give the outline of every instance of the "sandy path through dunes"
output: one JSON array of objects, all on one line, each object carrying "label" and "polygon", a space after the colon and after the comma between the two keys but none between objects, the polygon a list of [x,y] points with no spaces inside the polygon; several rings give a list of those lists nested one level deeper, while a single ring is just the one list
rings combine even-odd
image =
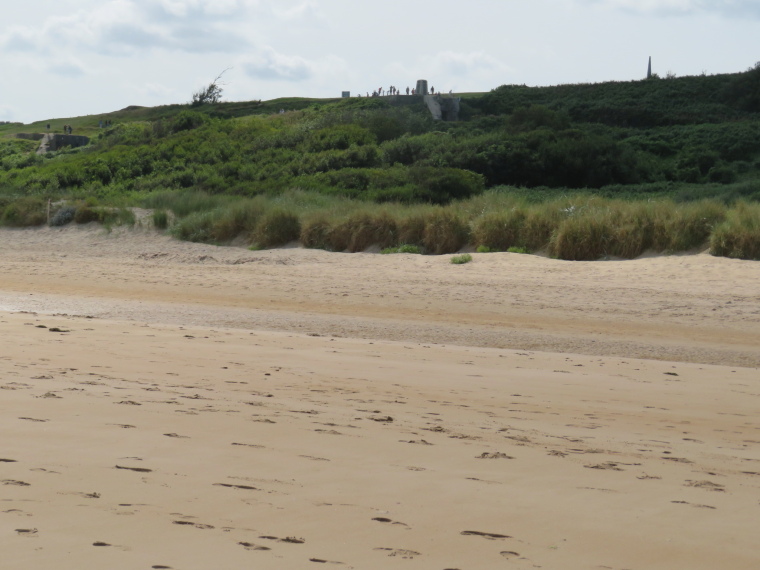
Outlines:
[{"label": "sandy path through dunes", "polygon": [[760,515],[760,264],[699,255],[618,262],[574,263],[510,254],[477,255],[468,266],[452,266],[446,257],[349,255],[294,249],[260,252],[176,242],[149,232],[115,232],[73,227],[62,230],[0,231],[0,552],[7,567],[58,570],[89,568],[199,570],[342,568],[364,569],[473,570],[511,569],[754,570],[760,566],[757,532]]},{"label": "sandy path through dunes", "polygon": [[105,234],[101,229],[72,228],[0,232],[0,306],[13,309],[98,316],[149,322],[186,323],[296,331],[355,337],[452,343],[462,345],[515,348],[751,366],[760,366],[760,267],[758,263],[696,255],[620,262],[574,263],[513,254],[480,254],[471,265],[452,266],[448,256],[430,257],[407,255],[340,254],[298,249],[259,252],[178,242],[147,232]]}]

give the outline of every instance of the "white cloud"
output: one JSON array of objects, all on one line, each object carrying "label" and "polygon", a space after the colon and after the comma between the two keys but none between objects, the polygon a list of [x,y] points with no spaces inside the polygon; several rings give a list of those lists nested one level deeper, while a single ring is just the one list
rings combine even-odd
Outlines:
[{"label": "white cloud", "polygon": [[279,18],[286,20],[318,20],[324,18],[317,3],[310,0],[306,1],[291,7],[283,9],[281,6],[273,7],[273,13]]},{"label": "white cloud", "polygon": [[580,0],[586,4],[595,4],[624,10],[628,12],[646,15],[650,14],[659,15],[684,15],[702,12],[709,12],[718,13],[731,17],[738,17],[749,16],[760,17],[760,2],[756,0]]},{"label": "white cloud", "polygon": [[158,3],[145,0],[109,0],[90,10],[81,10],[70,15],[49,17],[38,26],[18,26],[9,28],[0,37],[0,47],[9,52],[32,51],[47,54],[66,49],[86,50],[97,54],[126,55],[157,49],[173,50],[192,53],[211,52],[235,53],[250,45],[245,33],[236,26],[257,4],[250,0],[162,0]]},{"label": "white cloud", "polygon": [[295,82],[303,81],[317,77],[327,77],[338,73],[345,68],[345,61],[332,55],[319,60],[309,60],[299,55],[286,55],[278,52],[270,46],[266,46],[258,53],[243,59],[240,63],[246,74],[254,78],[269,80],[281,80]]},{"label": "white cloud", "polygon": [[445,51],[438,54],[431,59],[432,67],[440,72],[450,74],[457,76],[465,76],[475,72],[483,71],[496,72],[506,72],[510,69],[507,65],[495,58],[483,52],[458,53],[450,51]]},{"label": "white cloud", "polygon": [[4,105],[0,105],[0,121],[13,121],[15,116],[15,112],[13,107],[8,106]]},{"label": "white cloud", "polygon": [[80,77],[87,74],[87,69],[81,62],[73,58],[69,59],[62,59],[51,61],[47,66],[46,72],[65,77]]}]

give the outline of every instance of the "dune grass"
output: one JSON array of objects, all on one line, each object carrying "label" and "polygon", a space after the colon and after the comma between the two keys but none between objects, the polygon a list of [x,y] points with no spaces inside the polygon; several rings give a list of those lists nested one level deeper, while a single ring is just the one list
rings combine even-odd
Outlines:
[{"label": "dune grass", "polygon": [[[139,202],[141,206],[155,209],[154,227],[168,229],[178,239],[218,244],[245,243],[261,249],[298,241],[302,246],[341,252],[359,252],[374,248],[385,251],[417,252],[435,255],[456,253],[468,245],[482,252],[541,252],[560,259],[582,261],[612,258],[633,259],[648,251],[666,253],[682,252],[708,247],[714,255],[751,259],[760,259],[760,204],[739,202],[731,206],[715,200],[681,203],[666,199],[632,200],[608,199],[581,193],[554,197],[537,202],[503,188],[444,206],[434,205],[379,204],[294,189],[272,197],[262,195],[253,198],[213,195],[194,191],[153,193]],[[125,208],[105,208],[92,201],[61,201],[51,213],[51,224],[98,221],[107,224],[130,224]],[[7,226],[33,226],[47,223],[46,201],[35,197],[4,198],[0,206],[0,224]]]}]

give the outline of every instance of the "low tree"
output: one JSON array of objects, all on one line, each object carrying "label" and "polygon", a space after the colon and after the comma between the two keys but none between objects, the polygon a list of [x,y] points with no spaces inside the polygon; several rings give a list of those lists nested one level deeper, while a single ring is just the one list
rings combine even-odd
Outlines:
[{"label": "low tree", "polygon": [[213,104],[220,103],[223,91],[223,83],[221,83],[222,76],[232,68],[227,68],[218,75],[210,84],[205,87],[200,89],[192,94],[191,107],[195,107],[207,104]]}]

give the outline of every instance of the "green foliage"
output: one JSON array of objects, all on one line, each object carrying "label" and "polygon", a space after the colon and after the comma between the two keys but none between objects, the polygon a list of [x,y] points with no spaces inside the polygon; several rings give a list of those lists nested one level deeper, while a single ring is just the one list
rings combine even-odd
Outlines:
[{"label": "green foliage", "polygon": [[426,217],[423,238],[422,240],[426,251],[437,255],[456,252],[468,243],[469,235],[469,228],[464,219],[452,211],[439,208],[434,208]]},{"label": "green foliage", "polygon": [[512,246],[520,245],[522,227],[525,221],[526,211],[519,209],[514,209],[505,211],[489,213],[475,221],[472,238],[475,245],[484,247],[489,251],[506,251]]},{"label": "green foliage", "polygon": [[740,203],[737,208],[727,214],[725,221],[717,226],[710,239],[710,251],[712,255],[751,260],[760,260],[760,205],[754,204]]},{"label": "green foliage", "polygon": [[512,253],[523,254],[527,254],[530,252],[524,247],[511,247],[507,249],[507,252]]},{"label": "green foliage", "polygon": [[164,210],[155,210],[152,215],[152,221],[155,228],[163,230],[167,229],[169,224],[169,217],[168,213]]},{"label": "green foliage", "polygon": [[50,219],[49,225],[53,227],[58,227],[66,225],[72,222],[74,219],[77,208],[74,206],[61,206]]},{"label": "green foliage", "polygon": [[47,220],[47,215],[46,211],[47,205],[45,201],[39,198],[33,197],[23,197],[14,201],[7,205],[0,220],[3,225],[11,227],[22,227],[39,226],[45,224]]},{"label": "green foliage", "polygon": [[473,259],[470,254],[463,254],[454,256],[450,259],[450,263],[459,265],[460,264],[465,264],[471,262]]},{"label": "green foliage", "polygon": [[270,248],[280,246],[299,239],[301,232],[300,220],[296,214],[279,210],[267,211],[263,216],[261,216],[256,225],[253,236],[254,243],[260,248]]},{"label": "green foliage", "polygon": [[411,254],[421,254],[422,250],[419,246],[407,244],[404,244],[397,247],[387,247],[380,252],[383,254],[398,254],[402,253]]},{"label": "green foliage", "polygon": [[373,215],[364,211],[359,211],[352,214],[342,222],[332,227],[329,236],[331,249],[335,251],[361,252],[374,245],[382,248],[387,248],[396,244],[398,240],[398,233],[396,221],[386,212],[381,212]]}]

